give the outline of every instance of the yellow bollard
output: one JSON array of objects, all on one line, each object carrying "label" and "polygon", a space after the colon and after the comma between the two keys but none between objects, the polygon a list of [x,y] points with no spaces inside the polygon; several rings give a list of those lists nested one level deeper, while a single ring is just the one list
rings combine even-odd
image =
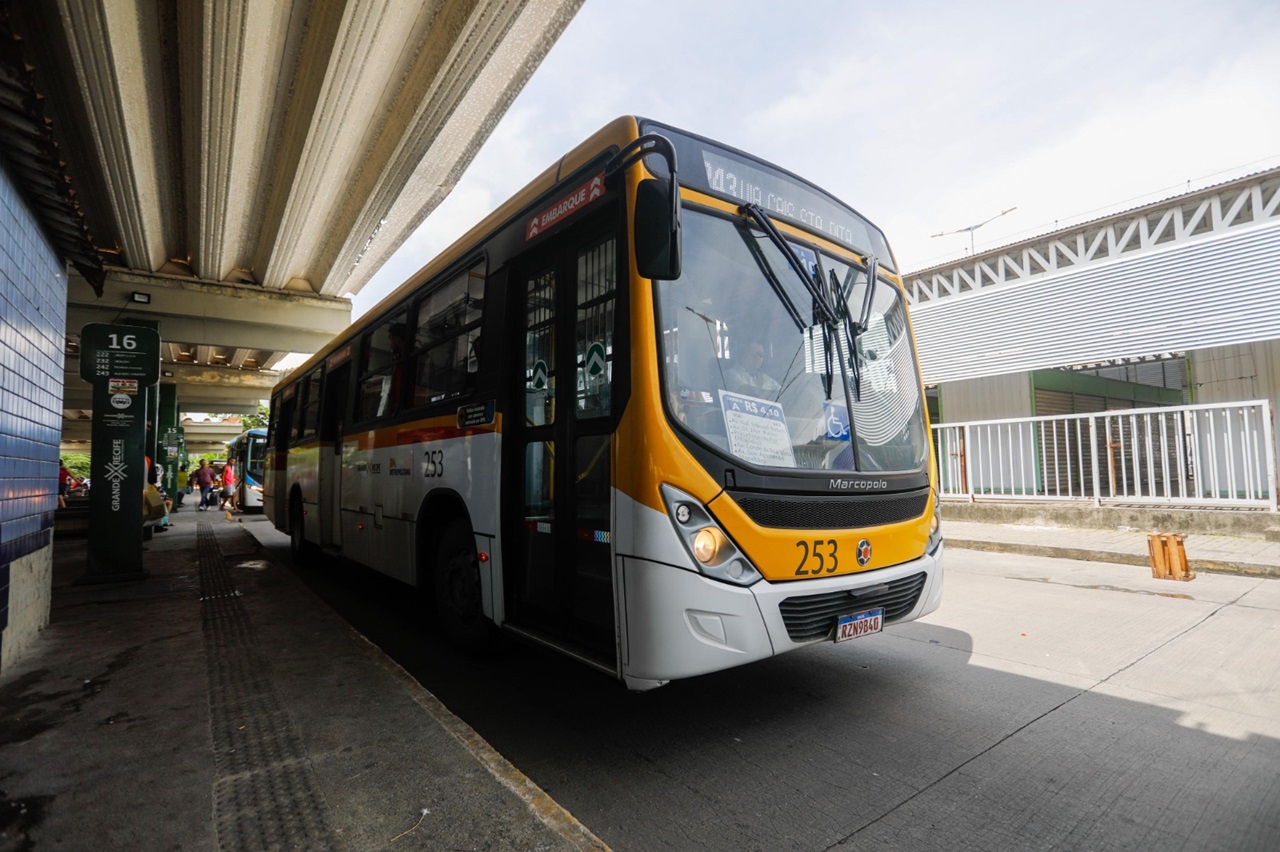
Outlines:
[{"label": "yellow bollard", "polygon": [[1148,533],[1149,555],[1153,579],[1173,579],[1183,581],[1194,579],[1195,574],[1190,571],[1187,563],[1183,534]]},{"label": "yellow bollard", "polygon": [[1169,577],[1169,572],[1166,560],[1166,552],[1161,534],[1153,532],[1148,534],[1149,556],[1153,579],[1165,579]]}]

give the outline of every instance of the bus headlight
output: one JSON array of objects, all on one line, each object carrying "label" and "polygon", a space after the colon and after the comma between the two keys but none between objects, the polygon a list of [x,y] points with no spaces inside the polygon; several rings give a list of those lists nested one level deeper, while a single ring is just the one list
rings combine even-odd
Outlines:
[{"label": "bus headlight", "polygon": [[716,564],[723,537],[715,527],[708,527],[700,530],[694,535],[692,551],[695,557],[699,562],[705,565]]},{"label": "bus headlight", "polygon": [[747,587],[762,578],[760,573],[732,542],[706,508],[700,502],[674,487],[662,484],[661,489],[673,525],[702,574],[710,578]]}]

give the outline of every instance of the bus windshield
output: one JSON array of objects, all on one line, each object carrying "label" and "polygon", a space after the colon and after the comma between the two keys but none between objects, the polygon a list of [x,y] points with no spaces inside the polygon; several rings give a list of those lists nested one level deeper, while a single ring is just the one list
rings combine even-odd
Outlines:
[{"label": "bus windshield", "polygon": [[258,483],[263,482],[265,473],[266,437],[265,432],[261,434],[251,434],[247,436],[247,443],[246,458],[243,464],[245,474],[251,477]]},{"label": "bus windshield", "polygon": [[833,283],[818,292],[791,269],[781,250],[749,219],[685,207],[683,275],[679,279],[656,284],[665,400],[669,415],[682,429],[729,457],[759,466],[820,470],[869,471],[918,471],[926,464],[928,448],[923,407],[905,306],[897,288],[881,280],[871,293],[869,319],[853,341],[846,334],[850,324],[831,322],[817,297],[840,293],[849,308],[841,315],[861,316],[868,279],[862,266],[794,242],[789,245],[804,265]]}]

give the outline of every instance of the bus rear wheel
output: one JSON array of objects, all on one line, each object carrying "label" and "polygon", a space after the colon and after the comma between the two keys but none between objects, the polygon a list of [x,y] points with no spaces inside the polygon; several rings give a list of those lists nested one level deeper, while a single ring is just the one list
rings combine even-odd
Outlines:
[{"label": "bus rear wheel", "polygon": [[479,564],[470,527],[465,520],[455,520],[447,526],[438,545],[434,576],[435,601],[438,621],[443,632],[450,642],[461,650],[476,653],[487,649],[492,641],[495,626],[483,613]]}]

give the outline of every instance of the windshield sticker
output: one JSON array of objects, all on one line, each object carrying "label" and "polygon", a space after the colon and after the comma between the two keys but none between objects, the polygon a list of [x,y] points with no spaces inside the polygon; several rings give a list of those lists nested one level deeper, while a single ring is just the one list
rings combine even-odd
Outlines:
[{"label": "windshield sticker", "polygon": [[849,441],[851,436],[848,410],[845,405],[834,402],[824,402],[823,407],[826,426],[826,439],[834,441]]},{"label": "windshield sticker", "polygon": [[719,393],[721,407],[723,411],[730,451],[745,461],[756,464],[783,467],[795,467],[796,463],[783,407],[776,402],[734,393],[721,389]]},{"label": "windshield sticker", "polygon": [[588,180],[558,201],[532,217],[528,223],[526,231],[526,242],[561,220],[574,214],[604,194],[604,173],[600,172]]}]

